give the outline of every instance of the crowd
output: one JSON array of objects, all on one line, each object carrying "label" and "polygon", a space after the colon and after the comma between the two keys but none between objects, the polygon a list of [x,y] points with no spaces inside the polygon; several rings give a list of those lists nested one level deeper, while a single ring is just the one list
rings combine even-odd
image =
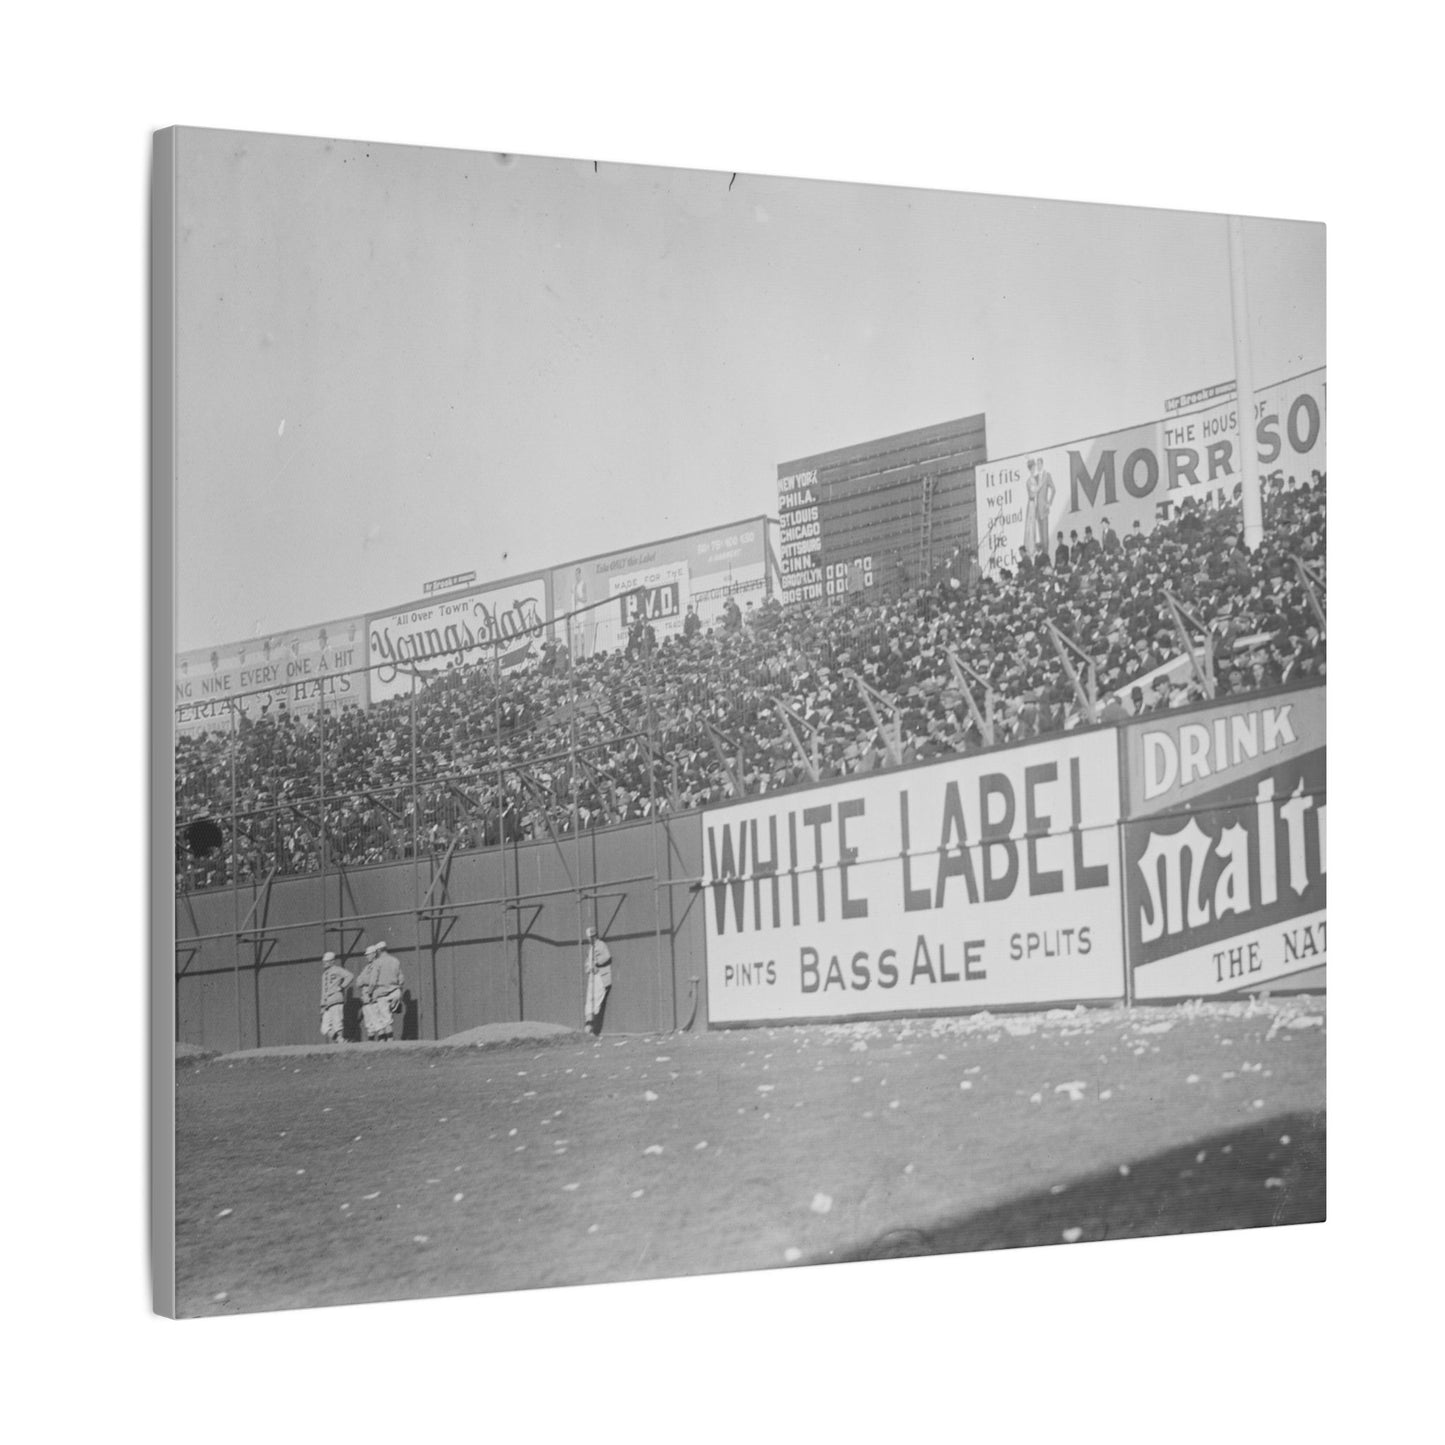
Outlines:
[{"label": "crowd", "polygon": [[[716,626],[703,628],[693,614],[682,632],[659,641],[650,627],[635,628],[624,649],[572,660],[565,645],[548,643],[537,662],[495,680],[488,666],[451,670],[416,695],[327,715],[324,728],[284,712],[225,731],[180,738],[177,745],[178,887],[229,883],[233,841],[239,879],[315,869],[327,863],[354,865],[551,835],[692,808],[729,796],[729,772],[749,794],[806,782],[813,764],[824,778],[889,766],[897,755],[876,722],[897,723],[902,763],[986,745],[948,662],[950,650],[993,690],[995,744],[1071,728],[1089,720],[1050,638],[1049,622],[1096,661],[1100,721],[1199,700],[1204,692],[1189,675],[1152,676],[1182,653],[1165,590],[1200,622],[1212,622],[1216,691],[1226,695],[1325,676],[1325,638],[1292,558],[1301,557],[1324,580],[1326,478],[1316,474],[1307,485],[1280,484],[1266,493],[1264,543],[1251,553],[1243,545],[1239,506],[1186,506],[1148,533],[1059,536],[1052,554],[1023,555],[996,579],[955,576],[911,595],[852,599],[817,609],[732,604]],[[203,816],[230,821],[234,765],[236,809],[233,840],[198,857],[186,843],[186,825]],[[800,757],[778,702],[784,703],[809,759]],[[898,707],[868,697],[856,679]],[[981,708],[985,688],[970,685]]]}]

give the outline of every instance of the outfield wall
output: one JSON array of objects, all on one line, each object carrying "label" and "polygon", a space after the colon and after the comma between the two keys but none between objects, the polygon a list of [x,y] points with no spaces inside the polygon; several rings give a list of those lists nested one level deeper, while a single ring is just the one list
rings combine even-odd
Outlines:
[{"label": "outfield wall", "polygon": [[[583,1008],[580,930],[594,920],[614,951],[614,985],[605,1025],[618,1033],[669,1030],[706,1017],[699,895],[684,881],[699,876],[699,819],[686,816],[667,825],[633,824],[562,841],[512,845],[505,854],[509,894],[542,895],[506,910],[502,903],[503,855],[496,849],[453,856],[443,889],[428,897],[440,858],[276,879],[248,927],[261,939],[196,938],[230,932],[245,922],[260,889],[216,890],[177,898],[176,1039],[216,1050],[319,1042],[319,957],[331,948],[356,972],[366,944],[383,938],[402,966],[414,1005],[403,1018],[406,1036],[437,1039],[483,1024],[524,1019],[580,1026]],[[595,891],[579,912],[574,880]],[[417,922],[416,908],[441,901],[443,909]]]},{"label": "outfield wall", "polygon": [[871,775],[861,775],[712,808],[702,815],[710,1023],[773,1023],[1093,1002],[1173,1000],[1259,990],[1324,988],[1326,961],[1325,687],[1260,693]]},{"label": "outfield wall", "polygon": [[455,855],[439,884],[440,858],[279,879],[257,905],[256,888],[183,895],[177,899],[177,1039],[216,1049],[317,1041],[320,954],[333,948],[355,971],[365,944],[383,937],[402,964],[413,1000],[406,1035],[438,1039],[482,1024],[526,1019],[579,1026],[582,1015],[581,931],[594,921],[615,954],[606,1029],[621,1033],[717,1026],[1209,996],[1267,988],[1323,988],[1326,959],[1325,688],[1279,690],[713,806],[657,824],[635,823],[565,839]]}]

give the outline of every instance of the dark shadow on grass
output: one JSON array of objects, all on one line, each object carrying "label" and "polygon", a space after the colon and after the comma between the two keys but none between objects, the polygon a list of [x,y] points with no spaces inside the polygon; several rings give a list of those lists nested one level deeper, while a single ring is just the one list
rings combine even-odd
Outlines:
[{"label": "dark shadow on grass", "polygon": [[1215,1135],[1129,1163],[1127,1175],[1116,1168],[1071,1181],[1061,1192],[1043,1191],[983,1211],[921,1227],[896,1229],[862,1246],[810,1259],[806,1263],[847,1262],[1063,1243],[1077,1229],[1079,1242],[1320,1222],[1325,1219],[1325,1113],[1320,1111],[1277,1116],[1258,1124]]},{"label": "dark shadow on grass", "polygon": [[403,992],[403,1008],[397,1022],[400,1038],[405,1041],[420,1040],[420,1013],[419,1002],[409,989]]},{"label": "dark shadow on grass", "polygon": [[348,1043],[360,1043],[363,1039],[363,1017],[361,999],[348,991],[343,1003],[343,1039]]}]

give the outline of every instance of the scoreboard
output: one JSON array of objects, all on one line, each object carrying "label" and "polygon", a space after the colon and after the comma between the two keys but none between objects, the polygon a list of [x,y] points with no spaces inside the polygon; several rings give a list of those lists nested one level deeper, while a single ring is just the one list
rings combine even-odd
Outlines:
[{"label": "scoreboard", "polygon": [[777,465],[780,566],[784,603],[823,603],[860,590],[899,592],[928,585],[976,547],[974,469],[986,460],[985,419],[983,413]]}]

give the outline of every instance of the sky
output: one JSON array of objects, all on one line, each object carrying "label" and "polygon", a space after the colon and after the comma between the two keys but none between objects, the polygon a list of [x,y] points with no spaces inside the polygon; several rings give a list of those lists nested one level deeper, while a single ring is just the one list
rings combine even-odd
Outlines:
[{"label": "sky", "polygon": [[[420,597],[425,580],[475,570],[481,582],[764,513],[775,514],[778,463],[982,411],[992,458],[1161,417],[1166,398],[1233,377],[1227,226],[1224,216],[312,139],[188,129],[177,146],[177,324],[176,645],[182,652],[386,609]],[[1317,223],[1251,219],[1244,226],[1255,384],[1278,381],[1325,364],[1325,228]]]}]

